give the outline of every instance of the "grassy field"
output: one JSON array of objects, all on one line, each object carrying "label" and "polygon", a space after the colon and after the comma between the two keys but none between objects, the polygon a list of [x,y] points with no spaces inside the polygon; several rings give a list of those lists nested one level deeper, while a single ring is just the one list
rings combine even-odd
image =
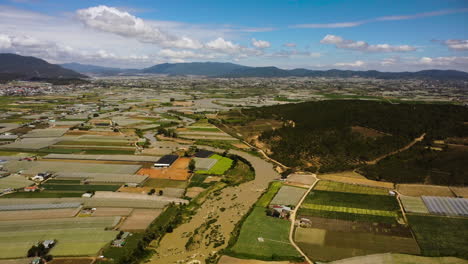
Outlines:
[{"label": "grassy field", "polygon": [[126,238],[126,244],[122,247],[121,248],[117,247],[111,247],[110,245],[106,246],[103,250],[103,255],[107,258],[112,259],[114,263],[119,263],[120,259],[128,255],[128,252],[132,252],[137,246],[139,241],[143,236],[145,234],[139,233],[133,233],[132,235]]},{"label": "grassy field", "polygon": [[227,171],[224,178],[224,181],[230,184],[239,184],[248,181],[253,180],[255,177],[255,173],[254,171],[249,165],[242,161],[238,160],[235,164],[235,166]]},{"label": "grassy field", "polygon": [[[267,216],[265,212],[265,208],[259,207],[255,207],[243,224],[237,241],[230,250],[232,256],[243,258],[253,258],[267,260],[272,260],[289,259],[294,260],[300,258],[299,254],[289,242],[288,238],[290,223],[289,221],[277,218]],[[259,242],[259,238],[263,238],[263,242]]]},{"label": "grassy field", "polygon": [[315,185],[314,190],[318,190],[336,192],[354,193],[359,194],[363,194],[384,195],[388,195],[388,190],[381,188],[375,188],[359,185],[349,184],[338,182],[328,181],[324,180],[319,182],[318,182],[316,186]]},{"label": "grassy field", "polygon": [[407,214],[408,219],[410,226],[414,232],[417,240],[422,250],[423,255],[430,256],[454,256],[468,259],[468,219],[464,218],[456,218],[433,216],[426,216]]},{"label": "grassy field", "polygon": [[212,156],[209,158],[217,159],[218,161],[212,168],[206,171],[202,171],[202,170],[196,172],[196,174],[218,175],[220,175],[224,174],[227,170],[231,168],[233,162],[234,161],[230,159],[216,154]]},{"label": "grassy field", "polygon": [[105,231],[106,227],[114,226],[119,218],[111,217],[94,217],[92,218],[72,218],[52,219],[36,220],[4,221],[0,222],[0,258],[16,258],[25,257],[28,249],[34,244],[40,241],[51,239],[57,240],[57,244],[50,253],[54,256],[81,256],[96,255],[102,247],[113,239],[118,232],[116,231]]},{"label": "grassy field", "polygon": [[190,182],[188,187],[197,187],[208,188],[213,183],[204,183],[204,181],[208,176],[209,175],[199,174],[195,174],[191,177]]}]

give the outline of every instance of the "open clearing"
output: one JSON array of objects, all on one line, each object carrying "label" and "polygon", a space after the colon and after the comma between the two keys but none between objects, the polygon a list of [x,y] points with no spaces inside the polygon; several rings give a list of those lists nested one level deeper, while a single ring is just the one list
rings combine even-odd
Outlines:
[{"label": "open clearing", "polygon": [[119,228],[121,230],[126,231],[130,231],[134,232],[139,231],[144,231],[149,225],[162,211],[163,210],[151,209],[134,209],[132,213],[130,214]]},{"label": "open clearing", "polygon": [[396,186],[398,192],[403,195],[410,196],[439,196],[454,197],[454,195],[450,188],[446,186],[427,185],[421,184],[399,184]]}]

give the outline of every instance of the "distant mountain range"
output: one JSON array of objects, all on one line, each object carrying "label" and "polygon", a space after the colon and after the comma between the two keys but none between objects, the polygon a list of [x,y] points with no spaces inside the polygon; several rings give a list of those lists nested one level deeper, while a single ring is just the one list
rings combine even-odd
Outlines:
[{"label": "distant mountain range", "polygon": [[21,79],[27,80],[34,79],[67,79],[86,78],[87,76],[69,69],[64,68],[59,65],[51,64],[41,59],[35,57],[31,57],[8,53],[0,54],[0,80]]},{"label": "distant mountain range", "polygon": [[415,72],[381,72],[372,70],[368,71],[330,70],[321,71],[317,70],[299,69],[286,70],[275,67],[251,67],[231,63],[209,62],[173,63],[158,64],[148,68],[140,69],[125,69],[82,64],[76,63],[70,63],[59,65],[51,64],[39,58],[23,56],[15,54],[5,53],[0,55],[0,80],[25,79],[34,79],[38,80],[51,79],[72,79],[85,78],[89,75],[111,76],[118,75],[133,75],[162,74],[174,76],[193,75],[199,76],[233,78],[250,77],[261,77],[265,78],[274,77],[332,77],[343,78],[354,77],[388,79],[426,79],[449,80],[468,80],[468,73],[460,71],[450,70],[427,70]]},{"label": "distant mountain range", "polygon": [[231,63],[209,62],[193,62],[189,63],[167,63],[159,64],[146,68],[140,70],[136,69],[126,69],[103,67],[91,65],[85,65],[76,63],[62,64],[61,66],[84,74],[101,75],[124,75],[147,74],[161,74],[177,76],[190,75],[213,77],[238,78],[245,77],[258,77],[262,78],[277,77],[326,77],[345,78],[356,77],[386,79],[426,79],[449,80],[468,80],[468,73],[454,70],[426,70],[415,72],[381,72],[373,70],[365,71],[338,70],[334,69],[330,70],[319,70],[297,69],[287,70],[274,67],[251,67]]}]

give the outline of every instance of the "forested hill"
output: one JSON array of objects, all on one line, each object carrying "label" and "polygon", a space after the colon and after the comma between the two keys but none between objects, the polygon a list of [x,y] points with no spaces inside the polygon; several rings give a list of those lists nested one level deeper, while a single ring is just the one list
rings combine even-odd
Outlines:
[{"label": "forested hill", "polygon": [[285,125],[280,129],[264,131],[258,138],[269,147],[272,153],[271,157],[289,166],[323,172],[336,171],[352,168],[404,146],[426,132],[425,142],[431,142],[435,139],[444,139],[450,137],[468,137],[468,127],[464,122],[468,121],[468,108],[453,105],[417,104],[392,104],[380,102],[362,101],[340,101],[324,101],[282,105],[243,110],[243,114],[251,120],[260,119],[275,119],[282,120]]},{"label": "forested hill", "polygon": [[53,79],[58,78],[62,79],[85,78],[87,76],[54,64],[51,64],[41,59],[37,58],[8,53],[0,54],[0,78],[15,79],[29,79],[33,78],[48,79]]}]

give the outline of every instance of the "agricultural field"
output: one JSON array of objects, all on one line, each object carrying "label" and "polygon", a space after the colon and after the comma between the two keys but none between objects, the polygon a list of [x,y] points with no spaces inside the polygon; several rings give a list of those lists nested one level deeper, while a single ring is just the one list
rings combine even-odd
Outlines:
[{"label": "agricultural field", "polygon": [[20,188],[32,185],[34,182],[29,180],[24,176],[16,174],[1,178],[0,179],[0,189],[15,188],[13,189]]},{"label": "agricultural field", "polygon": [[217,154],[215,154],[210,157],[210,158],[218,160],[215,165],[212,166],[211,169],[204,171],[205,170],[201,170],[194,172],[197,174],[217,175],[223,175],[226,171],[230,169],[234,161],[226,157],[223,157]]},{"label": "agricultural field", "polygon": [[242,224],[239,235],[235,243],[228,251],[230,256],[241,258],[251,258],[263,260],[301,260],[300,255],[289,242],[289,235],[290,221],[273,217],[267,216],[266,212],[266,208],[275,194],[281,188],[281,183],[273,182],[265,193],[261,197],[254,206],[252,210]]},{"label": "agricultural field", "polygon": [[128,252],[131,252],[138,246],[138,242],[142,239],[144,234],[142,233],[133,233],[128,237],[126,238],[125,242],[126,242],[124,246],[120,248],[113,247],[109,245],[106,246],[103,250],[102,254],[105,258],[110,259],[112,259],[114,263],[119,263],[120,260],[125,257],[128,257]]},{"label": "agricultural field", "polygon": [[407,213],[429,214],[429,211],[423,201],[420,197],[415,197],[400,195],[399,197],[403,205],[404,209]]},{"label": "agricultural field", "polygon": [[143,186],[145,187],[158,188],[162,189],[165,188],[184,188],[187,186],[187,182],[183,181],[174,180],[166,179],[150,178],[145,181]]},{"label": "agricultural field", "polygon": [[397,186],[397,190],[400,194],[408,196],[437,196],[450,197],[454,197],[454,195],[450,188],[446,186],[429,185],[417,184],[398,184]]},{"label": "agricultural field", "polygon": [[379,188],[375,188],[359,185],[349,184],[338,182],[322,180],[318,182],[316,186],[315,185],[314,190],[334,192],[354,193],[358,194],[381,195],[388,195],[388,191],[387,189]]},{"label": "agricultural field", "polygon": [[271,201],[270,204],[279,205],[283,205],[295,207],[305,193],[306,193],[307,189],[303,188],[295,187],[285,185],[284,184]]},{"label": "agricultural field", "polygon": [[84,191],[73,192],[65,191],[42,191],[40,192],[15,192],[0,196],[0,198],[55,198],[74,197],[81,197],[81,196]]},{"label": "agricultural field", "polygon": [[26,220],[36,219],[40,220],[41,219],[48,219],[65,218],[74,217],[78,212],[78,208],[66,208],[64,209],[43,209],[33,210],[11,211],[0,211],[0,221]]},{"label": "agricultural field", "polygon": [[134,209],[131,214],[127,217],[123,223],[119,228],[120,230],[134,232],[141,232],[145,230],[151,223],[153,220],[161,214],[162,210],[154,209]]},{"label": "agricultural field", "polygon": [[399,216],[399,206],[395,197],[391,196],[339,192],[335,192],[312,190],[308,195],[298,212],[299,215],[305,215],[354,221],[397,223]]},{"label": "agricultural field", "polygon": [[466,245],[468,245],[468,218],[457,218],[438,216],[407,214],[408,221],[411,228],[414,232],[417,240],[421,248],[422,254],[426,256],[453,256],[468,259],[468,249]]},{"label": "agricultural field", "polygon": [[330,264],[392,264],[394,263],[409,264],[465,264],[468,262],[463,259],[452,257],[425,257],[405,254],[385,253],[382,254],[375,254],[363,256],[356,257],[330,262]]},{"label": "agricultural field", "polygon": [[55,256],[81,256],[96,255],[101,248],[116,236],[117,231],[105,231],[105,227],[111,227],[117,224],[120,219],[119,217],[105,217],[99,218],[66,218],[56,219],[32,220],[0,221],[0,254],[1,258],[16,258],[25,257],[28,249],[34,244],[40,241],[48,239],[57,239],[57,245],[52,249],[51,254]]},{"label": "agricultural field", "polygon": [[115,191],[119,189],[121,185],[105,185],[85,184],[49,184],[47,183],[41,186],[47,191],[52,191],[65,192],[63,191],[72,192],[77,192],[98,191]]},{"label": "agricultural field", "polygon": [[330,261],[357,256],[379,253],[390,252],[398,252],[410,254],[420,254],[418,246],[412,237],[406,237],[382,235],[377,235],[372,233],[344,232],[323,229],[307,228],[298,228],[295,232],[295,241],[306,254],[315,260],[326,261]]}]

